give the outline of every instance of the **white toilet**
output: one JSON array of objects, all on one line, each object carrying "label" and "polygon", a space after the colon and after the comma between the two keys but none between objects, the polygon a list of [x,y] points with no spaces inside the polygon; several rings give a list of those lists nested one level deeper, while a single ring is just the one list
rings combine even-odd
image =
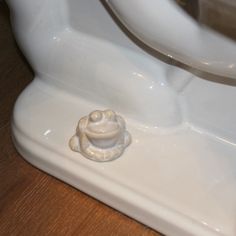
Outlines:
[{"label": "white toilet", "polygon": [[[14,111],[12,124],[13,136],[16,147],[25,159],[34,165],[145,224],[165,234],[173,236],[196,235],[218,236],[223,235],[232,236],[236,235],[236,113],[236,81],[236,42],[199,24],[189,16],[172,0],[159,1],[155,0],[109,0],[105,1],[91,0],[7,0],[12,14],[12,25],[18,44],[35,72],[35,79],[24,91],[17,100]],[[120,157],[110,162],[95,162],[70,149],[69,141],[76,131],[78,121],[95,110],[105,110],[110,108],[126,119],[126,124],[120,127],[133,137],[123,145]],[[188,71],[172,65],[174,59],[192,68],[211,73],[211,79],[203,79]],[[226,84],[218,80],[226,77]],[[102,143],[105,148],[102,153],[107,150],[107,146]]]}]

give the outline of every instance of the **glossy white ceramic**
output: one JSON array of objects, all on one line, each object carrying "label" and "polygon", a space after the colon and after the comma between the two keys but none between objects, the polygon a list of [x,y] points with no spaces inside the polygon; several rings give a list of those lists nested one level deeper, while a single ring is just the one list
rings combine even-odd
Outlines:
[{"label": "glossy white ceramic", "polygon": [[[231,81],[231,86],[198,78],[187,72],[158,60],[157,55],[126,32],[110,13],[106,3],[94,0],[41,0],[8,0],[12,15],[12,24],[19,45],[35,71],[35,79],[20,96],[15,105],[12,124],[13,136],[16,147],[26,160],[34,165],[136,219],[167,235],[176,236],[202,235],[207,236],[236,235],[236,141],[236,111],[236,92],[235,83]],[[157,41],[166,46],[164,52],[173,51],[183,53],[177,58],[203,69],[234,77],[235,72],[234,63],[231,70],[225,65],[235,58],[230,49],[234,49],[234,44],[226,39],[199,28],[199,36],[193,39],[189,32],[196,32],[196,28],[185,24],[186,16],[169,1],[162,2],[165,8],[156,8],[155,15],[164,16],[164,10],[169,20],[161,24],[156,21],[155,31],[162,33],[164,38],[155,38],[154,48],[158,48]],[[127,128],[132,136],[132,143],[120,158],[110,162],[94,162],[71,150],[68,143],[77,126],[78,120],[94,110],[104,110],[110,108],[126,119]],[[142,39],[148,44],[151,31],[146,33],[147,29],[151,30],[152,21],[146,21],[146,27],[142,28],[142,22],[134,17],[134,12],[142,6],[146,13],[155,18],[150,5],[157,6],[159,1],[109,1],[110,6],[133,32],[133,22],[143,33]],[[220,45],[227,45],[222,53],[222,64],[200,67],[201,56],[205,55],[209,65],[214,58],[219,59]],[[171,33],[171,21],[183,20],[181,31],[175,41]],[[214,51],[211,47],[213,37],[219,50]],[[186,40],[188,34],[192,44],[191,52]],[[202,46],[209,45],[205,50],[200,49],[199,37],[202,41]],[[181,49],[181,38],[184,39],[186,51]],[[129,13],[131,18],[127,21]]]},{"label": "glossy white ceramic", "polygon": [[[153,48],[158,50],[186,64],[199,69],[224,76],[236,79],[236,53],[236,44],[231,40],[212,31],[211,30],[200,25],[186,13],[172,0],[161,1],[153,0],[131,0],[127,1],[123,0],[106,0],[114,12],[127,27],[130,30],[139,38]],[[200,6],[205,2],[210,1],[211,0],[199,0]],[[234,1],[230,0],[228,2],[234,5]]]}]

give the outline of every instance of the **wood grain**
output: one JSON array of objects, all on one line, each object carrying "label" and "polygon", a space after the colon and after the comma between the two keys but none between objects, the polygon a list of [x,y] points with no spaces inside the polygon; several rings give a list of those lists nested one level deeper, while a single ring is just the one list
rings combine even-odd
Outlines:
[{"label": "wood grain", "polygon": [[98,201],[50,176],[35,168],[23,160],[21,156],[15,150],[11,140],[10,122],[12,109],[16,98],[23,89],[33,79],[33,73],[22,55],[15,44],[10,28],[8,11],[4,2],[0,2],[0,151],[0,235],[6,236],[13,235],[27,236],[44,235],[99,235],[103,236],[110,235],[129,235],[156,236],[161,235],[156,232],[107,206]]}]

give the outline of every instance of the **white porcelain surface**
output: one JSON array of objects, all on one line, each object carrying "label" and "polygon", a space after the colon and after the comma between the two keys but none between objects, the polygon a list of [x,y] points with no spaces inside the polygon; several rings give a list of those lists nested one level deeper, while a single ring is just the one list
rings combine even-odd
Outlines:
[{"label": "white porcelain surface", "polygon": [[[32,164],[155,229],[171,236],[207,235],[206,236],[236,235],[236,158],[236,111],[236,85],[226,85],[197,78],[188,72],[159,61],[156,55],[122,29],[109,13],[105,3],[95,0],[53,0],[49,1],[23,0],[8,0],[12,15],[13,28],[19,45],[35,71],[35,79],[20,96],[15,106],[12,125],[14,141],[19,152]],[[115,10],[117,15],[132,29],[134,22],[145,35],[142,39],[149,44],[150,34],[156,40],[164,45],[164,52],[180,52],[185,54],[176,54],[177,58],[191,63],[201,68],[233,77],[235,73],[234,64],[230,68],[228,63],[235,63],[234,44],[226,39],[186,22],[186,16],[169,1],[112,1],[108,2]],[[110,162],[92,162],[69,148],[68,142],[74,133],[78,119],[95,110],[104,110],[109,108],[126,118],[127,130],[132,134],[132,143],[119,158]],[[156,33],[146,32],[154,21],[147,22],[145,17],[161,17],[155,28],[161,38],[156,38]],[[87,132],[94,144],[104,147],[109,145],[94,139],[93,134]],[[143,11],[150,10],[150,14],[140,17],[137,11],[142,5]],[[172,32],[174,22],[179,20],[181,27]],[[146,25],[142,28],[142,22],[135,17],[143,18]],[[192,45],[185,40],[188,35]],[[186,50],[183,50],[182,39]],[[126,6],[131,6],[127,11]]]},{"label": "white porcelain surface", "polygon": [[[219,113],[217,117],[205,109],[206,115],[202,114],[206,124],[211,122],[211,129],[214,125],[220,129],[207,130],[200,127],[200,121],[196,125],[189,123],[185,123],[177,129],[171,131],[147,127],[143,124],[131,119],[127,119],[127,128],[132,134],[132,143],[120,158],[110,162],[94,162],[71,150],[68,145],[68,141],[73,133],[78,117],[88,113],[95,108],[103,111],[105,107],[74,96],[48,85],[37,78],[18,99],[14,112],[13,131],[16,147],[25,158],[34,165],[134,218],[167,235],[180,236],[198,235],[211,236],[219,236],[223,235],[232,236],[236,235],[236,226],[235,222],[236,214],[236,180],[235,137],[230,137],[229,133],[236,134],[236,128],[233,122],[236,118],[235,111],[225,118],[225,107],[218,108]],[[235,90],[228,86],[215,87],[214,83],[195,78],[182,95],[189,101],[188,107],[191,111],[200,109],[202,104],[215,104],[229,103],[231,108],[236,106]],[[199,99],[192,100],[201,90],[204,86],[208,87],[210,94],[205,94]],[[223,99],[215,95],[220,93],[225,95]],[[198,119],[202,118],[198,114]],[[222,123],[226,124],[220,127]]]},{"label": "white porcelain surface", "polygon": [[[146,43],[153,48],[158,50],[165,54],[193,67],[209,72],[233,78],[236,79],[236,53],[235,55],[236,45],[232,40],[199,25],[172,0],[159,1],[155,0],[131,0],[127,1],[123,0],[106,0],[106,1],[114,12],[127,27],[134,34],[145,43]],[[203,2],[204,0],[200,0],[199,3]]]},{"label": "white porcelain surface", "polygon": [[[65,1],[61,0],[43,1],[38,2],[26,0],[21,0],[21,2],[14,0],[8,0],[9,6],[14,6],[12,10],[12,22],[16,37],[21,48],[32,66],[38,77],[56,86],[62,87],[71,93],[81,96],[91,101],[98,102],[119,112],[126,113],[132,118],[141,120],[157,126],[174,126],[181,123],[183,118],[178,93],[168,85],[168,80],[166,74],[170,67],[159,61],[134,44],[132,40],[123,33],[104,8],[101,3],[94,0],[87,1],[83,0],[73,0]],[[186,72],[185,76],[191,78],[190,74]]]}]

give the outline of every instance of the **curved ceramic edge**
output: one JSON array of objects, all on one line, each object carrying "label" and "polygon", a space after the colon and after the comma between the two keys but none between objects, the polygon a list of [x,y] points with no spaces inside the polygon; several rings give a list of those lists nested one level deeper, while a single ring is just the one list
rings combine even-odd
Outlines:
[{"label": "curved ceramic edge", "polygon": [[172,0],[159,1],[153,0],[144,1],[142,0],[131,0],[127,1],[113,0],[106,0],[109,6],[129,30],[145,43],[153,48],[190,66],[201,70],[235,79],[236,75],[235,55],[236,45],[234,41],[215,32],[207,28],[202,26],[196,22],[188,15]]},{"label": "curved ceramic edge", "polygon": [[[174,207],[168,206],[168,196],[161,198],[162,192],[158,193],[155,198],[153,192],[159,191],[158,188],[147,188],[147,183],[152,185],[164,179],[158,174],[171,172],[173,175],[177,169],[184,176],[182,166],[189,158],[194,160],[195,156],[190,156],[186,153],[188,159],[178,157],[176,161],[171,157],[161,158],[161,152],[156,156],[156,150],[163,140],[167,140],[166,149],[173,141],[170,134],[165,136],[150,135],[146,132],[137,130],[135,123],[128,121],[129,130],[134,134],[134,143],[123,156],[113,162],[99,163],[90,161],[71,151],[68,146],[68,140],[73,129],[74,122],[79,113],[86,114],[95,104],[89,104],[81,98],[77,101],[73,101],[60,91],[54,93],[46,89],[47,85],[43,85],[35,80],[19,97],[15,107],[12,126],[14,142],[18,151],[22,154],[25,159],[37,167],[96,198],[143,223],[167,235],[183,236],[196,235],[219,236],[221,234],[211,229],[211,227],[205,225],[200,221],[194,220],[186,215],[187,213],[182,210],[176,210],[180,205],[174,201]],[[172,162],[172,170],[164,166],[167,160]],[[195,151],[204,151],[205,140],[203,146],[197,147]],[[191,175],[186,175],[188,183],[191,187]],[[169,147],[166,151],[171,153],[176,151]],[[149,149],[145,150],[142,145],[149,144]],[[204,197],[204,205],[199,208],[204,208],[207,203]],[[73,104],[77,104],[77,109],[75,113]],[[187,136],[184,142],[191,142]],[[164,169],[160,173],[159,165]],[[167,200],[167,205],[160,202]],[[141,182],[147,178],[148,183]],[[171,188],[176,188],[176,182]],[[182,183],[177,187],[182,189]],[[190,148],[193,143],[186,146]],[[149,150],[153,150],[151,156]],[[159,172],[153,169],[159,168]],[[154,177],[156,181],[150,181]],[[200,191],[206,192],[204,188]],[[206,181],[211,181],[212,177]],[[104,107],[98,107],[100,110]],[[146,159],[149,155],[149,161]]]},{"label": "curved ceramic edge", "polygon": [[177,126],[184,122],[185,118],[182,113],[179,92],[191,78],[191,73],[183,72],[178,76],[178,82],[173,82],[176,76],[168,71],[173,71],[173,67],[164,64],[134,43],[119,27],[100,1],[74,0],[69,1],[63,0],[40,1],[34,0],[7,0],[12,16],[12,24],[16,39],[20,47],[36,74],[49,83],[62,87],[70,93],[76,94],[89,100],[103,104],[121,113],[127,112],[133,119],[137,119],[150,125],[162,127],[172,127]]},{"label": "curved ceramic edge", "polygon": [[[66,157],[55,152],[56,151],[42,145],[38,141],[34,141],[18,130],[14,124],[12,125],[13,135],[13,141],[17,150],[24,158],[27,161],[36,167],[82,191],[110,206],[139,221],[167,235],[183,236],[187,236],[191,235],[193,231],[198,235],[206,235],[206,230],[191,220],[181,216],[177,213],[167,208],[160,205],[158,206],[144,197],[121,185],[103,177],[103,176],[93,172],[93,170],[81,165],[76,165],[74,170],[66,169],[65,165],[75,164],[66,159]],[[214,233],[208,232],[207,236],[217,236]],[[138,203],[139,204],[134,203],[134,198]],[[102,187],[106,185],[106,189]],[[122,197],[119,195],[126,195]]]},{"label": "curved ceramic edge", "polygon": [[[146,197],[123,186],[110,179],[105,178],[98,173],[94,173],[92,168],[81,165],[76,165],[65,157],[54,150],[41,144],[39,140],[35,140],[22,132],[13,123],[12,128],[13,141],[17,150],[22,156],[27,161],[36,167],[82,191],[110,206],[139,221],[167,235],[184,236],[192,235],[193,231],[195,235],[218,236],[210,231],[208,231],[206,235],[206,230],[196,223],[195,222],[164,206],[155,204]],[[73,164],[76,168],[71,169]],[[65,167],[70,165],[69,169]],[[133,202],[135,198],[136,203]]]}]

